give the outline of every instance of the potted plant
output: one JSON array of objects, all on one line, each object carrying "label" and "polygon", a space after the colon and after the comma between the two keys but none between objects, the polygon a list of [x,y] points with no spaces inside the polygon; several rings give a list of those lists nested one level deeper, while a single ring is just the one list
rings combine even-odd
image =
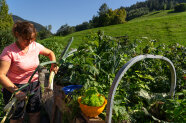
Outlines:
[{"label": "potted plant", "polygon": [[104,109],[107,103],[107,101],[104,96],[98,93],[96,89],[92,88],[90,88],[86,90],[84,95],[79,97],[78,100],[80,107],[81,110],[86,116],[91,117],[97,117]]}]

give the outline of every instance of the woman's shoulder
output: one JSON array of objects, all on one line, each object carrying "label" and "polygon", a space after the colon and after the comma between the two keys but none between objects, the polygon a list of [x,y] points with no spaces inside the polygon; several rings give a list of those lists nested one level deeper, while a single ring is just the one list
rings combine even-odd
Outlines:
[{"label": "woman's shoulder", "polygon": [[31,45],[33,49],[34,48],[38,48],[45,47],[43,45],[35,41],[33,41]]},{"label": "woman's shoulder", "polygon": [[5,60],[10,61],[10,56],[14,56],[12,55],[18,52],[18,48],[17,50],[16,45],[14,42],[13,44],[11,44],[5,47],[0,55],[0,59],[3,60],[1,59]]},{"label": "woman's shoulder", "polygon": [[38,47],[40,44],[41,46],[41,44],[35,41],[34,41],[30,44],[33,46]]},{"label": "woman's shoulder", "polygon": [[17,51],[16,43],[15,42],[5,47],[4,50],[11,52],[16,51]]}]

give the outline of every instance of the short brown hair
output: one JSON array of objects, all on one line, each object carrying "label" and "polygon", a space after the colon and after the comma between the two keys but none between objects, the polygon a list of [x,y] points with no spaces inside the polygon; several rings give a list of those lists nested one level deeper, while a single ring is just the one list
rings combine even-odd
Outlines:
[{"label": "short brown hair", "polygon": [[[17,38],[19,36],[20,36],[25,39],[35,38],[33,39],[35,39],[37,34],[36,31],[36,30],[33,24],[29,22],[25,21],[17,21],[13,26],[13,27],[12,31],[14,36]],[[33,32],[35,34],[34,37],[31,37],[32,35]]]}]

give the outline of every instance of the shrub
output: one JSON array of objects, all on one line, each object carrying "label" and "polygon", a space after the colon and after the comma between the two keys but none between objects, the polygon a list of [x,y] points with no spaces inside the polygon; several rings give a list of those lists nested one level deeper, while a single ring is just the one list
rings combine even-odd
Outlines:
[{"label": "shrub", "polygon": [[175,12],[181,12],[186,11],[186,3],[179,3],[181,4],[177,4],[174,9],[175,9]]},{"label": "shrub", "polygon": [[37,39],[42,40],[48,38],[52,36],[52,33],[48,30],[44,28],[45,29],[43,29],[39,32],[37,34]]},{"label": "shrub", "polygon": [[0,51],[1,53],[5,46],[6,46],[14,42],[15,40],[10,30],[1,30],[0,33]]},{"label": "shrub", "polygon": [[65,36],[74,32],[75,32],[75,28],[70,26],[68,24],[62,25],[60,28],[60,30],[59,28],[56,34],[58,36]]},{"label": "shrub", "polygon": [[[50,49],[55,53],[57,61],[58,61],[58,58],[60,58],[62,50],[64,49],[64,46],[61,44],[57,42],[57,37],[52,37],[42,40],[37,41],[47,48]],[[48,58],[41,55],[40,58],[40,62],[42,62],[40,63],[45,62],[49,60]]]}]

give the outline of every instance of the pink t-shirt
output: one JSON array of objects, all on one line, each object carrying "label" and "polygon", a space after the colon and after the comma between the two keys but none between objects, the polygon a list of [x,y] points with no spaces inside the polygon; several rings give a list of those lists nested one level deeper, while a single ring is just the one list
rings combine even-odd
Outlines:
[{"label": "pink t-shirt", "polygon": [[[14,83],[19,84],[23,84],[28,83],[28,81],[31,76],[39,64],[39,57],[38,57],[40,53],[44,48],[44,46],[34,41],[29,46],[28,52],[27,53],[23,53],[17,46],[16,43],[14,43],[4,48],[4,49],[0,56],[0,60],[11,62],[11,64],[9,70],[7,74],[7,77]],[[38,81],[38,73],[36,73],[33,77],[31,82]]]}]

